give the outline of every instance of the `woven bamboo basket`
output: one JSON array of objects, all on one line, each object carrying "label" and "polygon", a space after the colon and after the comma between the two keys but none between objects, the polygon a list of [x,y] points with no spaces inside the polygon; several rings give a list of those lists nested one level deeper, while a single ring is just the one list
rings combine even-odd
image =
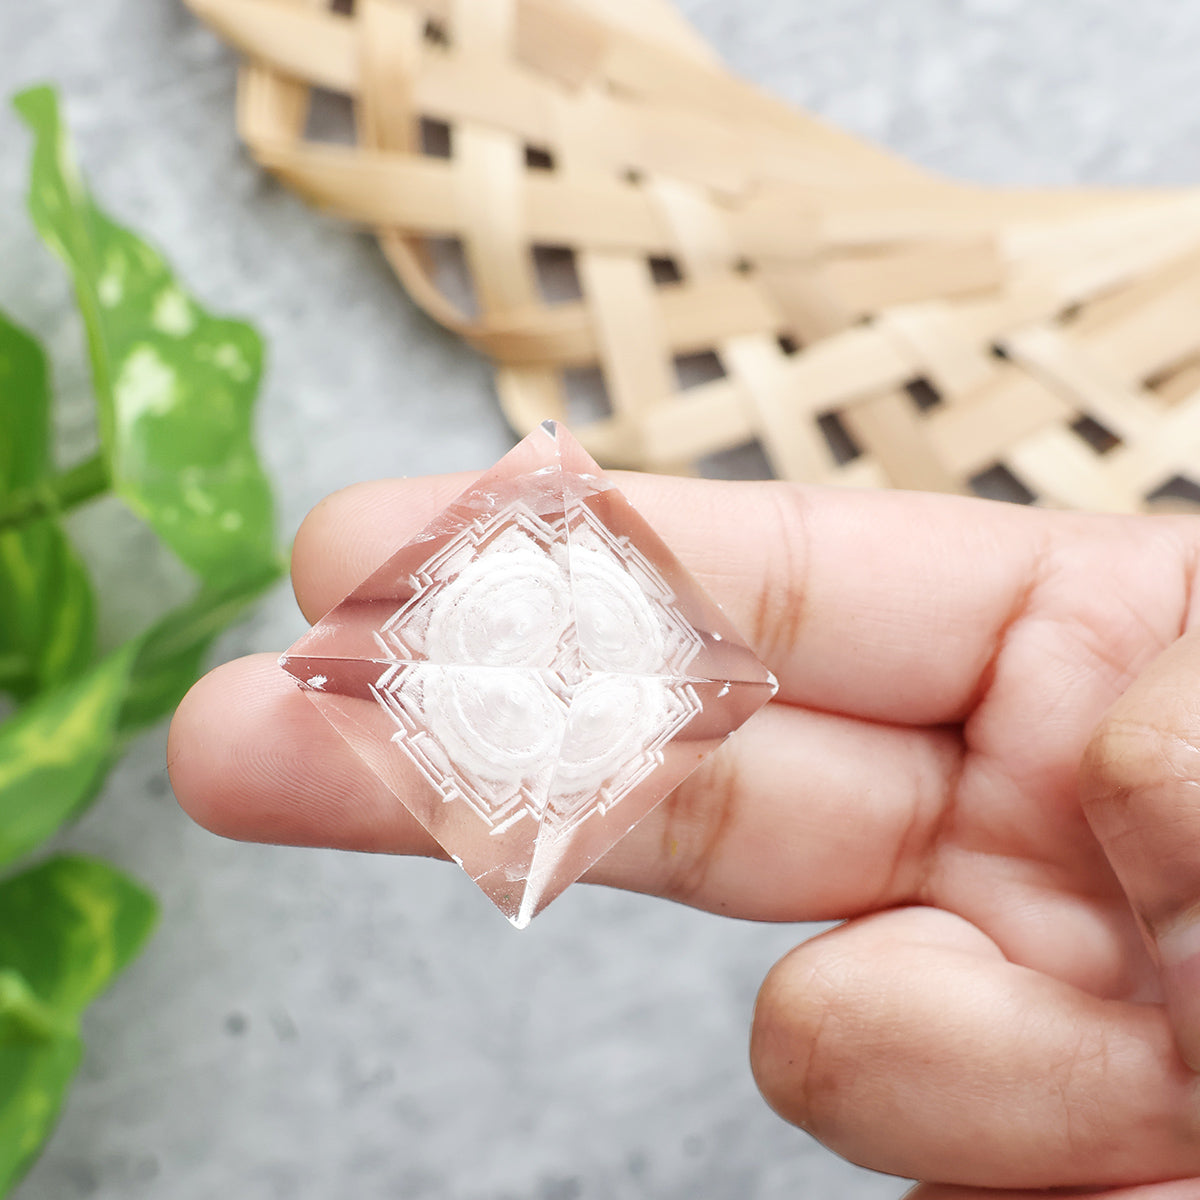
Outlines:
[{"label": "woven bamboo basket", "polygon": [[[1173,497],[1194,504],[1200,490],[1200,191],[989,190],[945,180],[798,112],[733,77],[662,0],[189,0],[193,8],[245,56],[239,84],[238,128],[257,160],[308,199],[372,230],[409,293],[429,314],[495,361],[501,406],[519,433],[549,416],[566,422],[605,465],[686,472],[708,456],[758,440],[775,475],[795,480],[1001,494],[1055,506],[1134,512]],[[323,141],[309,127],[313,94],[332,92],[353,100],[354,144]],[[471,295],[456,295],[443,268],[447,246],[461,252]]]}]

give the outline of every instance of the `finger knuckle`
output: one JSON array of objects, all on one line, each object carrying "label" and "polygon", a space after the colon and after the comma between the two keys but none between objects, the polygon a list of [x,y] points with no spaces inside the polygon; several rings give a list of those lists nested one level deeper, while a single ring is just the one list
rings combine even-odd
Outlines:
[{"label": "finger knuckle", "polygon": [[702,903],[711,871],[730,835],[737,805],[737,797],[744,787],[736,756],[718,752],[666,799],[661,852],[664,866],[661,890],[664,896],[682,903]]},{"label": "finger knuckle", "polygon": [[806,615],[806,598],[796,582],[804,578],[804,561],[809,553],[808,505],[804,493],[789,485],[776,485],[767,494],[769,501],[763,508],[769,531],[768,542],[773,550],[762,583],[757,605],[750,617],[750,633],[757,651],[769,662],[784,657],[797,644]]}]

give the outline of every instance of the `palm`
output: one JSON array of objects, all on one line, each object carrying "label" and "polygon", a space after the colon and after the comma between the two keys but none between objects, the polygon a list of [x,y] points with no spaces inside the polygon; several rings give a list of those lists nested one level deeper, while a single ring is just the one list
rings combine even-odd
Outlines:
[{"label": "palm", "polygon": [[[849,921],[785,959],[763,985],[752,1050],[761,1087],[775,1107],[851,1157],[881,1169],[979,1186],[1115,1185],[1200,1172],[1200,1140],[1173,1119],[1193,1087],[1158,1005],[1156,970],[1118,878],[1084,815],[1078,794],[1081,760],[1103,714],[1186,627],[1200,532],[1192,522],[1071,517],[931,497],[798,492],[769,485],[721,485],[630,476],[625,489],[781,678],[780,695],[594,868],[589,877],[747,919]],[[172,775],[182,802],[203,823],[233,837],[436,854],[432,840],[394,803],[265,656],[232,664],[195,688],[172,728]],[[371,485],[334,498],[311,516],[297,540],[293,570],[298,600],[310,618],[318,617],[460,490],[462,479]],[[976,1195],[968,1190],[938,1191],[939,1200]]]}]

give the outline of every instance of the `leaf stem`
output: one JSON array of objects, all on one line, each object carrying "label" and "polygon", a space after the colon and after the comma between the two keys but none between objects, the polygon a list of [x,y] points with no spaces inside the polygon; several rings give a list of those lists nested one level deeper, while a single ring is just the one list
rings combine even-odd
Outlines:
[{"label": "leaf stem", "polygon": [[0,502],[0,532],[24,526],[45,518],[67,512],[105,493],[111,487],[111,478],[104,456],[99,453],[58,474],[40,481],[34,485],[16,490]]}]

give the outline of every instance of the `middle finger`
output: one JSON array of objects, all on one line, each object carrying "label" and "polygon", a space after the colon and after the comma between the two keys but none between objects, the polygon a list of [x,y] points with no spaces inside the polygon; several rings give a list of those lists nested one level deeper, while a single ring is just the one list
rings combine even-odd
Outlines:
[{"label": "middle finger", "polygon": [[[811,921],[838,917],[906,900],[923,876],[957,763],[959,740],[947,731],[892,728],[773,703],[759,713],[588,872],[587,880],[668,897],[740,918]],[[195,686],[178,710],[171,737],[172,780],[181,803],[202,825],[232,838],[413,854],[437,853],[435,844],[398,800],[339,737],[269,655],[226,663]]]}]

